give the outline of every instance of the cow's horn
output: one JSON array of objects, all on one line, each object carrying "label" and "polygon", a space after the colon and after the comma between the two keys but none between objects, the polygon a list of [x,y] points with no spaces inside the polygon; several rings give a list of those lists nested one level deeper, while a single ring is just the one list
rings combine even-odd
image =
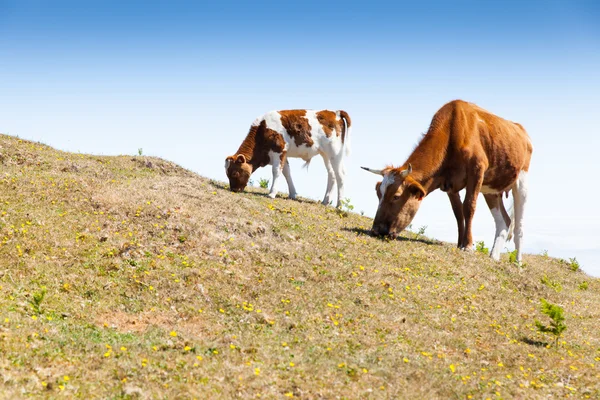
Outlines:
[{"label": "cow's horn", "polygon": [[403,178],[404,178],[412,172],[412,166],[409,162],[407,169],[400,172],[400,176]]},{"label": "cow's horn", "polygon": [[383,177],[383,170],[379,170],[371,169],[366,167],[362,167],[361,165],[361,168],[367,171],[371,172],[375,174],[382,175]]}]

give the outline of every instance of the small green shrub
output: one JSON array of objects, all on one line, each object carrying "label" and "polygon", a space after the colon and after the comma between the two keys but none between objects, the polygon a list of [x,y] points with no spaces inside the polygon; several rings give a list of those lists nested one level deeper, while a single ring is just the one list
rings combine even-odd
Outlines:
[{"label": "small green shrub", "polygon": [[478,241],[480,242],[476,242],[476,251],[486,255],[489,254],[489,250],[485,245],[484,241]]},{"label": "small green shrub", "polygon": [[31,301],[30,299],[30,304],[35,314],[39,315],[42,314],[41,308],[41,304],[43,301],[45,297],[46,293],[46,287],[42,285],[41,290],[33,294],[32,299]]},{"label": "small green shrub", "polygon": [[351,212],[354,208],[349,198],[345,198],[347,199],[342,199],[340,202],[340,206],[337,211],[341,218],[342,217],[347,217],[349,212]]},{"label": "small green shrub", "polygon": [[354,207],[351,203],[350,199],[348,198],[347,198],[340,201],[342,209],[348,212],[352,211],[354,208]]},{"label": "small green shrub", "polygon": [[566,330],[566,324],[564,324],[565,319],[563,313],[563,308],[557,305],[552,304],[548,302],[544,299],[541,299],[541,312],[551,318],[551,322],[549,326],[544,325],[539,321],[535,319],[535,324],[539,332],[550,334],[554,336],[555,343],[555,347],[557,346],[559,338],[562,332]]},{"label": "small green shrub", "polygon": [[562,286],[559,282],[555,281],[552,280],[545,275],[541,278],[541,283],[547,286],[552,288],[557,292],[563,291],[562,290]]},{"label": "small green shrub", "polygon": [[428,226],[426,225],[420,227],[417,233],[418,236],[420,236],[424,235],[426,230]]},{"label": "small green shrub", "polygon": [[582,290],[587,290],[589,286],[589,283],[586,281],[582,282],[579,286],[579,289]]},{"label": "small green shrub", "polygon": [[509,261],[514,264],[517,263],[517,251],[516,249],[511,252],[508,253],[509,257]]},{"label": "small green shrub", "polygon": [[579,270],[580,269],[580,265],[576,258],[570,258],[569,261],[569,266],[571,270],[575,272]]},{"label": "small green shrub", "polygon": [[141,156],[143,155],[143,150],[142,148],[138,148],[138,155]]},{"label": "small green shrub", "polygon": [[259,181],[259,185],[260,187],[265,189],[268,188],[269,182],[269,180],[267,179],[261,178]]}]

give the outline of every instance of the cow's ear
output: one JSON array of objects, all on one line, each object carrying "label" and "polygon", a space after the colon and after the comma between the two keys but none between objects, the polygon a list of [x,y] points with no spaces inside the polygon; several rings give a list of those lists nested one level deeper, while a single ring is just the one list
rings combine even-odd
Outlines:
[{"label": "cow's ear", "polygon": [[234,160],[234,157],[232,156],[228,156],[225,161],[225,169],[228,169],[230,165]]},{"label": "cow's ear", "polygon": [[413,196],[414,196],[420,201],[424,198],[426,193],[424,189],[418,182],[414,181],[412,182],[411,182],[408,188],[408,189]]},{"label": "cow's ear", "polygon": [[379,199],[381,199],[380,187],[381,187],[382,182],[380,181],[378,182],[377,182],[375,187],[376,191],[376,193]]},{"label": "cow's ear", "polygon": [[240,154],[238,155],[237,155],[236,159],[236,163],[241,164],[246,163],[246,159],[244,155]]}]

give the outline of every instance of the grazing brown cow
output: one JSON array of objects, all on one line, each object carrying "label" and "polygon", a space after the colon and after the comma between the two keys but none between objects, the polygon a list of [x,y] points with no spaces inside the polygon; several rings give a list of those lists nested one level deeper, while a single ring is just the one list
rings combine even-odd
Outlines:
[{"label": "grazing brown cow", "polygon": [[[500,252],[509,238],[509,227],[513,227],[511,220],[503,206],[502,194],[511,190],[514,198],[514,239],[517,252],[517,261],[521,263],[524,209],[527,197],[527,177],[532,151],[532,144],[524,128],[519,124],[502,119],[471,103],[455,100],[445,105],[434,115],[428,131],[404,164],[400,168],[387,167],[382,170],[364,169],[383,176],[383,180],[377,183],[376,188],[379,204],[372,229],[375,234],[390,235],[394,237],[408,226],[417,212],[423,198],[438,188],[447,193],[458,224],[458,247],[471,250],[473,245],[471,227],[478,194],[482,192],[494,218],[496,226],[494,245],[490,255],[494,260],[499,260]],[[465,198],[462,202],[458,192],[466,188]]]},{"label": "grazing brown cow", "polygon": [[272,199],[277,195],[276,184],[282,172],[288,184],[290,198],[296,198],[296,191],[291,177],[288,158],[293,157],[301,158],[308,163],[316,155],[322,155],[328,175],[327,188],[322,204],[329,204],[333,193],[334,184],[337,184],[338,208],[343,198],[345,169],[342,158],[349,153],[349,137],[351,122],[349,115],[343,110],[334,111],[326,110],[284,110],[268,112],[254,121],[248,134],[235,154],[226,158],[225,167],[231,190],[237,192],[244,190],[251,175],[256,169],[268,165],[272,165],[273,180],[269,195]]}]

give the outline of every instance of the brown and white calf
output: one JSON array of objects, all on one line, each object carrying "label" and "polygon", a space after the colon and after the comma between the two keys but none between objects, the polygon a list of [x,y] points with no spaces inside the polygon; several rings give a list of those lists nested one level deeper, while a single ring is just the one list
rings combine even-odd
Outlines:
[{"label": "brown and white calf", "polygon": [[[506,241],[510,239],[509,230],[511,220],[503,206],[502,194],[511,190],[514,198],[514,239],[519,263],[522,258],[523,214],[528,192],[527,177],[532,151],[532,144],[524,128],[519,124],[505,120],[471,103],[457,100],[444,105],[434,116],[428,131],[403,165],[399,168],[387,167],[382,170],[364,169],[383,176],[383,180],[377,183],[376,188],[379,204],[372,228],[374,233],[395,236],[411,222],[425,196],[439,188],[448,194],[458,226],[458,247],[471,250],[473,245],[471,227],[478,194],[482,192],[495,220],[496,230],[491,257],[497,261]],[[462,202],[458,192],[466,188],[465,198]]]},{"label": "brown and white calf", "polygon": [[296,198],[296,191],[291,177],[288,158],[301,158],[308,163],[316,155],[322,155],[328,175],[327,188],[322,204],[330,204],[334,185],[337,184],[338,208],[343,198],[345,169],[343,159],[349,152],[349,135],[351,123],[350,117],[345,111],[313,110],[285,110],[268,112],[254,121],[247,136],[235,154],[226,158],[225,165],[226,173],[230,183],[230,190],[237,192],[244,190],[252,173],[258,168],[268,165],[272,165],[273,178],[269,196],[273,198],[277,195],[276,185],[282,173],[287,181],[290,199]]}]

